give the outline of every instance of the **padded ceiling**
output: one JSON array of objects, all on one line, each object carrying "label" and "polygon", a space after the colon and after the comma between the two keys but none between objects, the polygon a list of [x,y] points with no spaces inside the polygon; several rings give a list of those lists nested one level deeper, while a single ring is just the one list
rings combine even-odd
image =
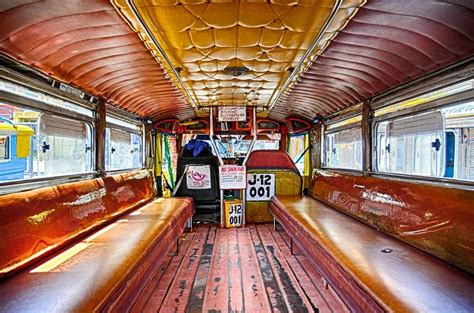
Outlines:
[{"label": "padded ceiling", "polygon": [[[404,1],[374,0],[364,4],[363,0],[344,0],[340,9],[310,56],[284,96],[270,112],[270,117],[281,120],[291,115],[311,119],[319,115],[326,116],[448,65],[473,56],[474,52],[474,2],[466,0],[436,1],[408,0]],[[150,24],[158,38],[170,52],[174,66],[183,68],[181,75],[187,86],[202,105],[208,105],[216,102],[267,105],[290,73],[286,70],[295,64],[315,35],[314,28],[319,27],[333,5],[333,1],[299,0],[211,0],[165,0],[143,1],[135,0],[145,18],[154,21]],[[150,40],[132,18],[123,0],[118,0],[117,5],[125,20],[118,13],[108,0],[69,1],[50,0],[46,1],[19,0],[15,1],[0,1],[0,51],[61,81],[68,83],[140,116],[161,119],[175,116],[182,120],[196,116],[182,94],[164,73],[158,62],[163,63]],[[251,71],[246,75],[234,78],[224,75],[222,71],[226,66],[247,66]]]},{"label": "padded ceiling", "polygon": [[[249,105],[267,108],[279,94],[281,88],[294,68],[314,41],[330,16],[337,1],[331,0],[271,0],[267,1],[247,0],[139,0],[132,1],[140,17],[133,13],[133,6],[125,0],[113,0],[118,9],[156,55],[162,55],[139,22],[141,18],[146,25],[171,64],[166,64],[166,59],[162,56],[162,63],[172,76],[172,67],[181,69],[179,75],[197,106],[202,107],[213,105]],[[363,0],[343,1],[343,6],[335,17],[333,24],[342,27],[359,6],[363,4]],[[238,77],[227,74],[225,69],[230,67],[244,67],[249,71]],[[325,35],[315,51],[319,51],[336,31],[332,30]]]},{"label": "padded ceiling", "polygon": [[409,81],[458,61],[468,58],[474,54],[474,1],[422,1],[408,0],[402,1],[380,0],[369,2],[360,9],[356,15],[331,43],[304,74],[288,95],[271,111],[271,117],[281,119],[289,115],[308,117],[325,116],[343,109]]},{"label": "padded ceiling", "polygon": [[77,87],[91,94],[107,100],[114,105],[144,117],[161,118],[176,116],[182,120],[196,115],[181,94],[166,77],[162,69],[138,37],[121,18],[108,0],[71,1],[53,0],[43,2],[31,1],[0,1],[0,51],[27,65],[31,66],[59,80]]}]

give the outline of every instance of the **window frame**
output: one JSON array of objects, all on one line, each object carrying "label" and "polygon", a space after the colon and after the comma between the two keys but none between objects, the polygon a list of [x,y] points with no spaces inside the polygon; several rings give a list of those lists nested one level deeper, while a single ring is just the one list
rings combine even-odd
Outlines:
[{"label": "window frame", "polygon": [[[107,174],[115,174],[128,172],[132,170],[138,170],[146,168],[145,161],[145,144],[144,123],[138,121],[126,116],[121,116],[113,112],[106,112],[106,122],[105,128],[121,130],[127,132],[131,134],[133,133],[139,135],[141,139],[141,152],[140,150],[141,158],[141,167],[136,167],[116,169],[105,169]],[[104,159],[105,161],[108,149],[106,148],[104,151]],[[124,125],[128,124],[134,127],[128,127]],[[107,167],[106,163],[104,167]]]},{"label": "window frame", "polygon": [[97,119],[97,104],[76,98],[76,97],[42,82],[33,79],[0,66],[0,80],[20,86],[20,88],[26,88],[38,93],[44,94],[48,97],[71,103],[75,106],[90,112],[88,115],[79,113],[73,110],[69,110],[60,106],[56,106],[46,102],[21,96],[4,90],[0,90],[0,100],[6,103],[16,107],[33,110],[40,113],[48,114],[62,118],[71,119],[87,123],[91,130],[91,171],[87,172],[70,174],[27,178],[9,181],[4,181],[0,182],[0,194],[7,194],[13,192],[19,192],[59,184],[78,181],[95,178],[99,176],[96,166],[96,142],[97,132],[95,123]]},{"label": "window frame", "polygon": [[[83,120],[75,119],[68,117],[64,116],[60,116],[56,114],[52,114],[47,112],[40,112],[38,119],[38,126],[41,125],[41,117],[44,115],[49,115],[55,118],[70,120],[74,122],[84,123],[87,129],[88,136],[90,137],[90,152],[91,154],[90,159],[86,160],[86,167],[88,162],[91,165],[83,172],[66,174],[62,175],[54,175],[60,177],[74,176],[77,174],[92,174],[96,173],[95,163],[96,157],[96,145],[95,140],[96,136],[95,127],[94,123]],[[40,130],[37,134],[41,134]],[[48,176],[42,176],[45,177],[50,177]],[[29,179],[24,179],[27,180]]]},{"label": "window frame", "polygon": [[[363,140],[361,114],[352,114],[348,116],[344,116],[333,121],[326,123],[322,131],[321,140],[321,168],[324,170],[329,170],[333,171],[342,172],[356,173],[358,174],[363,173],[363,163],[361,169],[348,168],[334,167],[330,167],[326,165],[326,136],[335,133],[354,128],[359,128],[361,132],[361,156],[363,153],[363,149],[362,144]],[[336,127],[333,126],[336,125]]]},{"label": "window frame", "polygon": [[385,102],[382,100],[374,102],[371,106],[375,115],[371,120],[371,145],[372,153],[371,168],[368,174],[375,177],[388,178],[404,181],[410,181],[437,185],[450,186],[456,188],[466,188],[470,190],[474,189],[474,181],[462,180],[461,179],[410,174],[387,172],[378,171],[377,166],[377,125],[382,122],[403,118],[419,114],[434,112],[449,107],[463,104],[474,101],[474,88],[449,95],[445,97],[441,97],[433,100],[424,102],[421,104],[395,110],[385,114],[377,115],[376,112],[384,110],[392,106],[395,106],[401,102],[423,96],[439,90],[467,82],[469,82],[474,85],[474,81],[472,77],[464,80],[453,81],[448,84],[429,89],[422,89],[422,93],[410,94],[402,98],[395,98],[396,101]]},{"label": "window frame", "polygon": [[11,161],[12,148],[11,139],[11,135],[0,135],[1,136],[5,136],[6,138],[7,147],[6,151],[8,148],[8,158],[6,159],[0,159],[0,163],[6,163]]}]

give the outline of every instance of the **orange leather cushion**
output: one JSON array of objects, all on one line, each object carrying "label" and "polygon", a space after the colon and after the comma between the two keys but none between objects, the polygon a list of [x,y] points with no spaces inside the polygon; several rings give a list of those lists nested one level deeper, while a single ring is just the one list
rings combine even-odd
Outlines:
[{"label": "orange leather cushion", "polygon": [[313,196],[335,208],[353,216],[418,248],[474,274],[474,237],[472,233],[474,226],[474,192],[470,190],[457,189],[418,183],[410,183],[373,177],[337,174],[324,171],[320,171],[313,178],[312,192]]},{"label": "orange leather cushion", "polygon": [[[64,311],[81,311],[88,312],[110,306],[111,294],[116,297],[117,290],[125,288],[123,292],[139,292],[139,290],[126,290],[128,282],[144,264],[144,260],[148,260],[154,267],[161,257],[165,254],[183,231],[186,223],[192,216],[194,209],[191,198],[172,198],[170,199],[158,199],[119,219],[114,223],[91,235],[69,248],[58,253],[47,260],[0,283],[0,307],[9,311],[39,311],[43,312]],[[148,259],[150,254],[158,256],[154,259]]]},{"label": "orange leather cushion", "polygon": [[36,189],[35,190],[0,196],[0,277],[8,275],[44,256],[47,253],[59,248],[79,236],[103,224],[113,218],[152,199],[155,194],[152,174],[147,171],[140,171],[130,173]]},{"label": "orange leather cushion", "polygon": [[[474,280],[472,276],[434,258],[406,244],[333,209],[318,201],[309,197],[295,196],[281,196],[272,198],[271,211],[298,242],[300,238],[305,238],[312,244],[301,247],[308,253],[313,253],[316,246],[322,246],[326,253],[325,258],[335,259],[340,269],[349,274],[352,279],[375,299],[383,309],[399,312],[433,312],[437,311],[450,312],[472,311],[474,307]],[[386,254],[379,250],[389,248],[394,251]],[[316,259],[315,262],[322,263],[327,260]]]}]

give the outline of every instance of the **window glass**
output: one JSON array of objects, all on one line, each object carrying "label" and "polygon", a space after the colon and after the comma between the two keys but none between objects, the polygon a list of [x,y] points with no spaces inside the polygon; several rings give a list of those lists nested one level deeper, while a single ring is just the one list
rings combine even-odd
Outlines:
[{"label": "window glass", "polygon": [[9,160],[10,158],[10,136],[2,135],[0,135],[0,162]]},{"label": "window glass", "polygon": [[0,181],[7,181],[32,178],[36,177],[55,176],[89,172],[93,170],[92,141],[92,128],[90,124],[83,121],[60,117],[33,110],[18,107],[4,103],[0,103]]},{"label": "window glass", "polygon": [[290,138],[288,150],[289,155],[290,155],[294,162],[298,161],[296,165],[302,176],[303,174],[304,176],[305,157],[302,157],[303,152],[304,154],[305,148],[305,135],[303,134],[301,135],[291,136]]},{"label": "window glass", "polygon": [[324,167],[347,169],[351,169],[362,170],[362,136],[360,127],[354,127],[348,129],[332,132],[328,134],[325,134],[324,143],[324,153],[325,157],[324,162]]},{"label": "window glass", "polygon": [[45,103],[52,106],[81,114],[85,116],[92,117],[94,116],[92,110],[81,106],[77,104],[62,99],[43,92],[38,91],[9,81],[8,80],[0,79],[0,91],[4,91],[13,94],[26,98]]},{"label": "window glass", "polygon": [[408,117],[380,122],[376,124],[376,150],[377,162],[376,166],[378,171],[385,172],[424,176],[441,177],[468,180],[474,180],[474,102],[450,106],[433,112],[415,114]]},{"label": "window glass", "polygon": [[88,172],[92,170],[92,146],[91,144],[92,130],[88,123],[81,121],[44,114],[39,117],[39,127],[38,148],[39,154],[37,171],[43,175],[48,176]]},{"label": "window glass", "polygon": [[[220,154],[222,158],[244,158],[247,154],[253,137],[249,135],[218,135],[215,141]],[[281,138],[280,134],[262,134],[258,136],[253,148],[253,150],[278,150]],[[211,145],[208,135],[197,135],[184,134],[182,142],[183,146],[190,140],[194,138],[206,141]],[[213,149],[213,154],[215,154]]]},{"label": "window glass", "polygon": [[133,132],[129,132],[121,129],[108,127],[106,130],[106,156],[105,160],[106,164],[106,170],[116,170],[123,169],[140,168],[143,166],[142,155],[142,139],[141,135]]}]

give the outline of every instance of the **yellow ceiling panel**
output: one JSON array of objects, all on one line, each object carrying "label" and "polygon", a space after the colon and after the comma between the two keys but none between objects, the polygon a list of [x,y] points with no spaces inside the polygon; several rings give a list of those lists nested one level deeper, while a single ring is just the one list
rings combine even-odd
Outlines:
[{"label": "yellow ceiling panel", "polygon": [[[329,19],[334,15],[336,0],[146,0],[112,0],[116,8],[145,42],[173,80],[188,98],[188,100],[199,108],[211,105],[255,105],[267,108],[275,102],[292,71],[299,65],[308,65],[312,56],[325,47],[326,42],[319,42],[314,54],[308,55],[307,50],[314,47],[315,40]],[[364,0],[346,0],[350,6],[358,7]],[[345,22],[348,17],[346,13],[339,21]],[[328,33],[324,38],[331,39],[333,35]],[[298,76],[303,72],[298,68]]]}]

